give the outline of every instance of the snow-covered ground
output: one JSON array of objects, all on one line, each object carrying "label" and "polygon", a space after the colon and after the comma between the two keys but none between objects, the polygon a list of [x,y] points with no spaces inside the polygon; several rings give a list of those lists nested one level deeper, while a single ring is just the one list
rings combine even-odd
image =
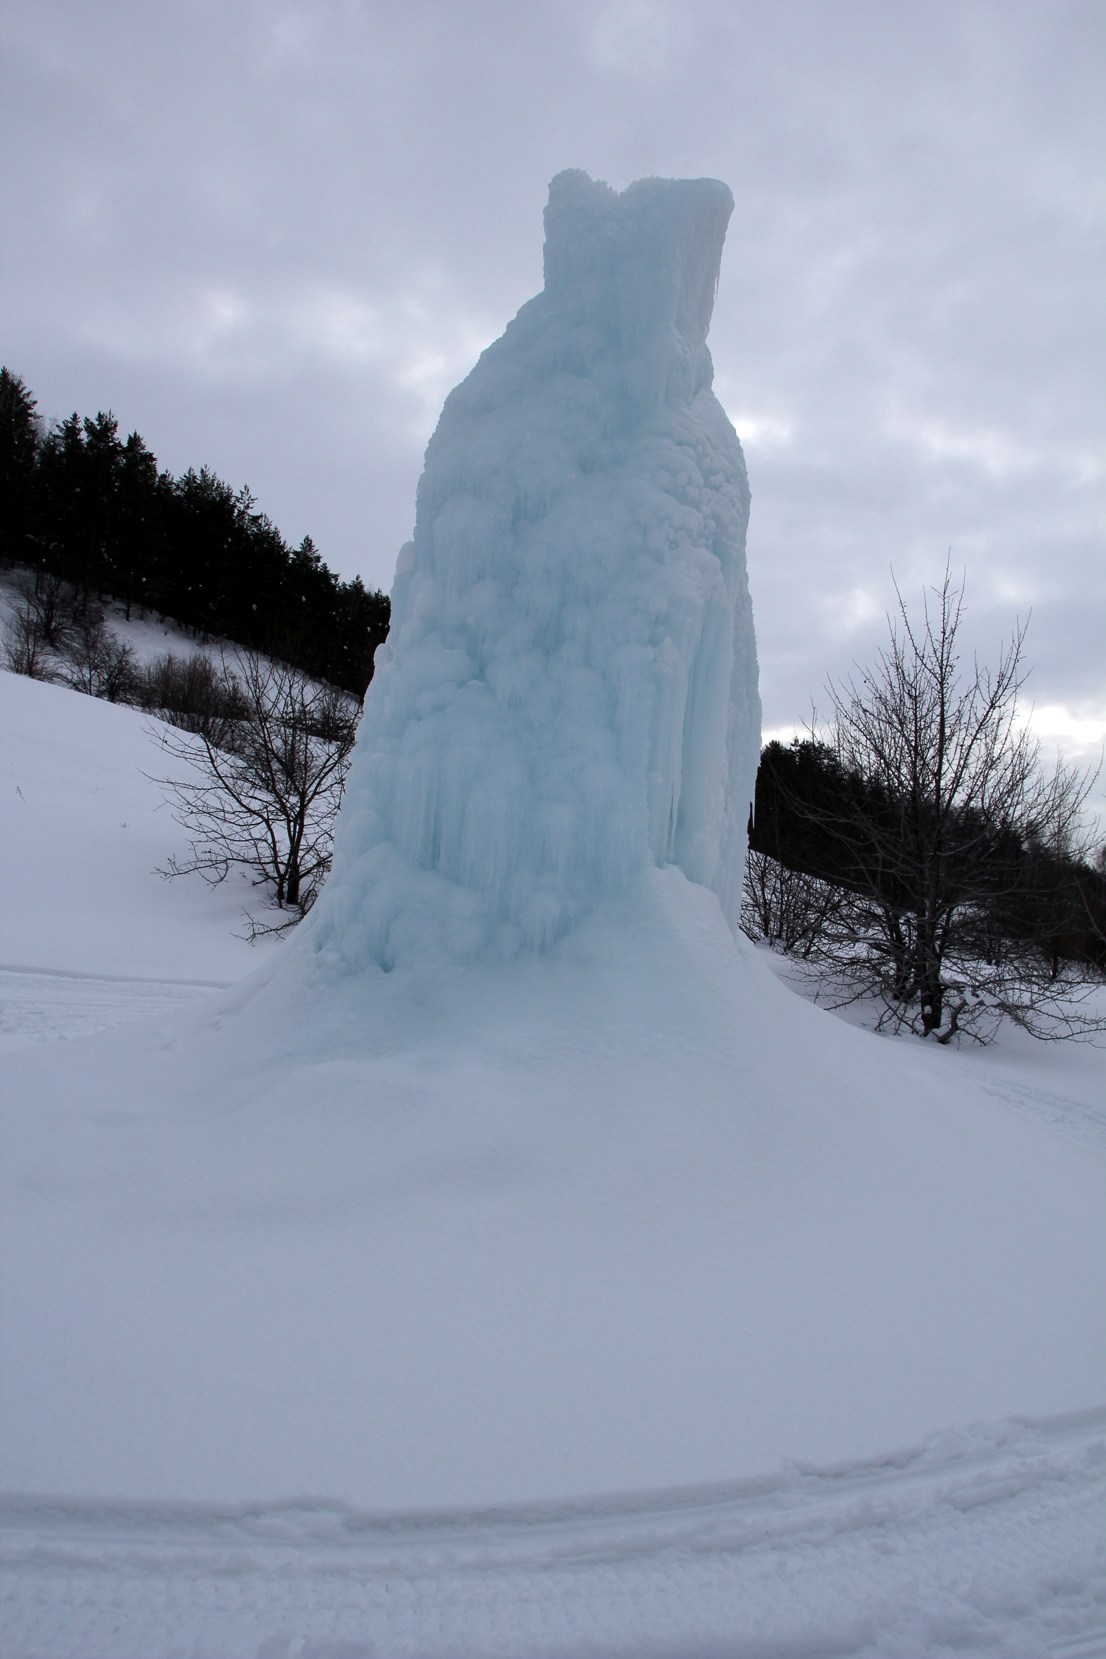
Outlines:
[{"label": "snow-covered ground", "polygon": [[365,1659],[382,1655],[691,1659],[804,1659],[992,1655],[996,1659],[1088,1658],[1106,1652],[1106,1610],[1092,1580],[1101,1538],[1104,1414],[954,1434],[870,1464],[821,1469],[789,1468],[773,1478],[657,1495],[489,1511],[385,1515],[320,1501],[276,1506],[199,1507],[13,1500],[2,1507],[10,1545],[10,1654],[129,1659],[171,1654],[197,1659]]},{"label": "snow-covered ground", "polygon": [[[118,1006],[119,992],[107,988],[127,980],[139,996],[167,997],[234,982],[258,963],[257,951],[246,942],[245,906],[258,897],[245,875],[212,889],[199,878],[164,880],[157,872],[174,852],[183,856],[188,841],[150,775],[165,775],[174,765],[150,736],[157,723],[133,708],[112,706],[57,685],[42,684],[5,672],[0,683],[0,761],[3,795],[3,857],[0,864],[0,966],[8,976],[0,1034],[8,1041],[13,1019],[22,1035],[33,1035],[33,1007],[40,1006],[46,1032],[54,1036],[65,1005],[77,1015],[79,1031],[115,1023],[94,1013],[97,998]],[[32,971],[36,982],[17,987],[9,976]],[[47,983],[65,976],[67,986]]]},{"label": "snow-covered ground", "polygon": [[[710,895],[663,871],[644,910],[596,918],[539,965],[359,978],[293,1002],[275,966],[302,942],[255,950],[236,938],[243,893],[155,875],[180,835],[143,772],[153,752],[139,714],[3,674],[0,689],[4,1053],[0,1417],[5,1554],[0,1599],[0,1651],[14,1659],[334,1659],[664,1654],[669,1659],[1106,1653],[1106,1473],[1103,1050],[1019,1041],[954,1054],[861,1033],[794,997],[757,953],[732,944]],[[280,1032],[260,1064],[250,1032]]]}]

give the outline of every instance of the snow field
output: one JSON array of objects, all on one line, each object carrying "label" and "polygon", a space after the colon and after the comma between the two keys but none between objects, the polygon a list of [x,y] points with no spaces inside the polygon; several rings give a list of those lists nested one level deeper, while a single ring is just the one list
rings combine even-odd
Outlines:
[{"label": "snow field", "polygon": [[[87,810],[94,783],[145,752],[131,711],[0,676],[7,731],[66,836],[24,835],[3,924],[63,972],[3,976],[29,999],[4,1061],[0,1214],[0,1485],[11,1493],[81,1494],[4,1500],[0,1649],[14,1659],[351,1659],[614,1655],[747,1656],[1089,1655],[1106,1651],[1102,1551],[1104,1429],[1100,1414],[1061,1418],[1101,1396],[1100,1261],[1102,1052],[1083,1045],[1039,1046],[1013,1036],[991,1050],[937,1051],[852,1030],[776,985],[761,954],[735,950],[708,898],[672,872],[659,876],[651,926],[610,915],[523,982],[506,967],[313,989],[280,1020],[270,1056],[235,1061],[252,1023],[272,1031],[263,966],[243,988],[121,1033],[30,1048],[29,1040],[86,1029],[106,988],[127,1012],[127,979],[81,977],[101,937],[114,967],[227,978],[250,950],[230,937],[231,906],[194,934],[190,906],[222,895],[161,881],[118,855],[118,907],[103,909],[96,884],[76,883],[62,915],[41,902],[78,841],[102,869],[119,837],[117,815]],[[162,824],[153,787],[139,777],[127,818]],[[25,803],[9,788],[1,802],[8,847]],[[578,1494],[660,1487],[677,1494],[582,1500]]]},{"label": "snow field", "polygon": [[11,1659],[148,1659],[151,1654],[188,1654],[191,1659],[509,1659],[632,1659],[959,1659],[966,1654],[1006,1659],[1106,1654],[1106,1597],[1101,1590],[1101,1506],[1106,1417],[1098,1413],[963,1432],[873,1464],[790,1470],[773,1478],[693,1491],[495,1511],[380,1515],[326,1503],[225,1508],[13,1500],[0,1506],[9,1541],[0,1589]]},{"label": "snow field", "polygon": [[[139,1003],[168,1000],[154,984],[188,993],[190,981],[227,985],[255,967],[273,946],[246,944],[244,908],[258,899],[245,876],[211,889],[199,879],[166,881],[157,874],[173,852],[184,852],[187,841],[152,778],[173,770],[151,735],[158,723],[135,709],[111,705],[60,686],[38,683],[5,671],[0,674],[0,808],[5,854],[0,863],[0,969],[87,976],[101,982],[105,1004],[117,995],[106,988],[122,979],[134,982]],[[27,987],[15,1006],[5,997],[6,1018],[27,1029]],[[43,986],[44,1012],[50,1007],[50,991]],[[71,986],[63,1002],[79,995]]]},{"label": "snow field", "polygon": [[[870,1038],[799,1002],[734,945],[710,896],[671,871],[658,873],[651,914],[601,918],[523,976],[493,964],[421,982],[398,971],[341,986],[268,971],[179,1020],[7,1056],[14,1105],[5,1125],[7,1254],[23,1266],[4,1286],[6,1328],[16,1333],[1,1416],[10,1486],[20,1489],[232,1500],[325,1491],[374,1508],[490,1503],[710,1480],[796,1458],[859,1457],[963,1421],[1086,1408],[1100,1389],[1106,1287],[1100,1155],[969,1086],[941,1087],[956,1059]],[[74,1417],[67,1371],[80,1354],[82,1412]]]}]

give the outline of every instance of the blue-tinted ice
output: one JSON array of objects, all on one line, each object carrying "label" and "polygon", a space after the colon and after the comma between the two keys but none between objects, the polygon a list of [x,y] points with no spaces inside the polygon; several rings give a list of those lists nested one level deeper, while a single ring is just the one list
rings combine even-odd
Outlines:
[{"label": "blue-tinted ice", "polygon": [[348,968],[441,957],[463,960],[544,948],[608,896],[629,894],[648,864],[677,863],[692,880],[714,890],[735,923],[760,731],[754,634],[744,566],[749,487],[738,438],[713,393],[707,337],[732,195],[716,180],[641,180],[620,193],[578,171],[554,178],[545,215],[545,284],[448,398],[426,454],[413,540],[399,555],[390,634],[367,702],[330,879],[313,932],[317,947],[336,950]]}]

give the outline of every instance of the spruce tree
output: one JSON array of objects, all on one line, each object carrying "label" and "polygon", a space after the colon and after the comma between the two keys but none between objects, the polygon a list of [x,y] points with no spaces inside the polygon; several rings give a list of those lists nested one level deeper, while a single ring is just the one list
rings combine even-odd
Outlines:
[{"label": "spruce tree", "polygon": [[33,526],[34,478],[40,435],[35,400],[21,378],[4,367],[0,369],[0,562],[34,564]]}]

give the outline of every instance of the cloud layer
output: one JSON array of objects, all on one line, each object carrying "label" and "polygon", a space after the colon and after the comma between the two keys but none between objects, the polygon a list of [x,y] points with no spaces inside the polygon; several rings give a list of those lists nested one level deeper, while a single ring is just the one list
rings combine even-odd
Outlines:
[{"label": "cloud layer", "polygon": [[172,8],[131,0],[44,0],[3,13],[3,360],[27,379],[47,417],[110,406],[174,470],[206,462],[235,486],[245,481],[290,539],[310,530],[333,567],[389,587],[396,549],[410,532],[421,455],[444,395],[541,282],[541,212],[550,176],[576,165],[619,186],[646,174],[722,177],[737,196],[711,338],[720,394],[745,442],[754,497],[749,555],[770,729],[801,722],[825,681],[875,650],[896,575],[907,595],[940,578],[946,559],[967,572],[971,642],[988,655],[1030,609],[1034,696],[1072,752],[1085,752],[1106,723],[1104,505],[1106,402],[1102,156],[1106,151],[1106,15],[1096,0],[921,0],[903,7],[872,0],[529,0],[410,0],[202,0]]}]

